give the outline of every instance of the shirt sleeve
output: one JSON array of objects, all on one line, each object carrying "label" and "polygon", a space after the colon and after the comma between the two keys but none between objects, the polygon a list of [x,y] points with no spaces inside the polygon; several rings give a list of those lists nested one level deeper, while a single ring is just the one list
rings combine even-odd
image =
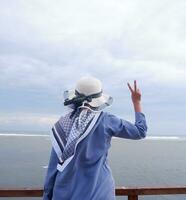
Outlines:
[{"label": "shirt sleeve", "polygon": [[146,119],[144,113],[140,112],[135,112],[135,122],[134,124],[126,120],[116,117],[116,116],[109,113],[108,112],[107,119],[108,119],[107,124],[107,134],[111,137],[113,136],[122,138],[131,139],[135,140],[144,138],[146,137],[147,129]]},{"label": "shirt sleeve", "polygon": [[54,152],[53,146],[50,154],[50,158],[49,160],[47,172],[45,178],[44,185],[43,196],[43,200],[52,200],[53,188],[55,181],[55,180],[57,173],[57,165],[59,160],[55,151]]}]

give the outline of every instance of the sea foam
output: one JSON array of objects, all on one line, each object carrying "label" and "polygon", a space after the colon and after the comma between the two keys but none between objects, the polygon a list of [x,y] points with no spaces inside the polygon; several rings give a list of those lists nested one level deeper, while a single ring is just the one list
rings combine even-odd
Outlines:
[{"label": "sea foam", "polygon": [[[186,136],[147,136],[143,139],[146,140],[186,140]],[[29,134],[23,133],[25,134],[19,133],[0,133],[0,136],[11,137],[11,136],[20,137],[49,137],[49,134],[31,134],[27,133]],[[117,137],[113,137],[113,139],[120,139]]]},{"label": "sea foam", "polygon": [[49,137],[49,135],[43,134],[24,134],[10,133],[0,133],[0,136],[4,136],[9,137],[13,136],[20,137]]}]

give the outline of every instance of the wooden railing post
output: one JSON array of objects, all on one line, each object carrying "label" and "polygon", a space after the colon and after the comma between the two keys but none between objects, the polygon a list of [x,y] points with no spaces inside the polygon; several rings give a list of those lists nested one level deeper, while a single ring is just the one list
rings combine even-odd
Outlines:
[{"label": "wooden railing post", "polygon": [[138,195],[129,195],[128,198],[128,200],[138,200]]}]

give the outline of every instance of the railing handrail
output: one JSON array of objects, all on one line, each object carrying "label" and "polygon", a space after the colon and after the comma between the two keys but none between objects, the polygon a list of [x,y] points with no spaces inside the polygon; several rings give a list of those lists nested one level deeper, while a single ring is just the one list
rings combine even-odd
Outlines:
[{"label": "railing handrail", "polygon": [[167,187],[163,186],[165,187],[120,187],[116,188],[116,195],[119,196],[137,195],[143,196],[144,195],[163,195],[180,194],[186,194],[186,187],[181,186]]},{"label": "railing handrail", "polygon": [[[128,200],[138,200],[138,196],[149,195],[169,195],[186,194],[186,187],[181,186],[177,186],[175,187],[116,187],[115,192],[116,196],[128,196]],[[15,188],[11,187],[4,188],[0,187],[0,197],[42,197],[43,195],[43,188],[41,187],[27,187]]]}]

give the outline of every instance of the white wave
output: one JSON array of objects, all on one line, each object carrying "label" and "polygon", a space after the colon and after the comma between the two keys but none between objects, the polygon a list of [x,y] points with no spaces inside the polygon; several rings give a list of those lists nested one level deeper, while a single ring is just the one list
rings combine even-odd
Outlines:
[{"label": "white wave", "polygon": [[145,138],[143,139],[150,140],[179,140],[186,139],[186,137],[172,136],[148,136]]},{"label": "white wave", "polygon": [[[185,141],[186,140],[186,136],[179,136],[181,137],[177,136],[147,136],[141,140],[184,140]],[[122,139],[118,137],[117,137],[113,137],[113,139]]]},{"label": "white wave", "polygon": [[[180,136],[182,137],[176,136],[147,136],[143,139],[141,140],[186,140],[186,136]],[[46,134],[29,134],[13,133],[0,133],[0,136],[4,136],[8,137],[13,136],[20,137],[49,137],[49,133],[48,135]],[[122,139],[118,137],[117,137],[113,137],[113,139]],[[47,139],[49,138],[45,138]]]},{"label": "white wave", "polygon": [[0,136],[4,136],[8,137],[12,136],[21,137],[25,136],[26,137],[49,137],[49,135],[41,134],[24,134],[10,133],[0,133]]}]

